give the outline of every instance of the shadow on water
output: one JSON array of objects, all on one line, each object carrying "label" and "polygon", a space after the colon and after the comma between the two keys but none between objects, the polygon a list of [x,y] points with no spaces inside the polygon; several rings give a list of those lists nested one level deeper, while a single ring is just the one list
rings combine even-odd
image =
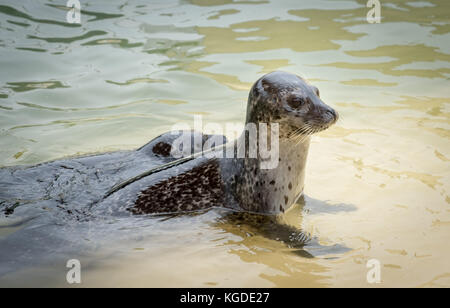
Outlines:
[{"label": "shadow on water", "polygon": [[240,212],[232,212],[220,218],[214,223],[214,227],[237,236],[243,240],[229,244],[236,244],[243,245],[250,249],[262,244],[259,248],[264,248],[264,243],[271,245],[267,240],[277,242],[279,247],[301,257],[310,258],[329,255],[341,254],[351,250],[339,244],[329,246],[321,245],[316,237],[302,230],[302,223],[304,215],[323,213],[334,213],[352,211],[356,210],[356,206],[343,204],[332,204],[305,196],[302,196],[296,204],[285,214],[274,216]]},{"label": "shadow on water", "polygon": [[[243,246],[250,250],[255,250],[266,249],[270,250],[276,247],[285,251],[304,258],[326,257],[329,255],[335,255],[342,254],[351,250],[351,249],[340,244],[335,244],[328,246],[320,244],[318,238],[302,230],[302,225],[303,217],[307,215],[314,215],[324,213],[333,214],[343,212],[357,211],[356,206],[348,204],[330,204],[325,201],[314,199],[307,196],[302,196],[292,208],[287,213],[279,215],[266,215],[254,213],[229,211],[230,210],[216,209],[222,213],[211,225],[213,228],[225,233],[237,236],[241,240],[231,240],[224,244],[234,246],[236,245]],[[160,216],[162,222],[175,218],[190,216],[196,216],[204,214],[206,212],[194,212],[190,213],[180,213]]]},{"label": "shadow on water", "polygon": [[262,265],[268,270],[263,272],[259,276],[277,286],[291,287],[310,286],[322,287],[327,286],[332,277],[327,262],[320,262],[324,260],[335,259],[352,249],[340,244],[325,245],[320,243],[317,237],[304,231],[302,225],[303,217],[312,213],[335,213],[343,211],[353,211],[357,208],[350,205],[340,204],[336,205],[307,197],[301,198],[286,214],[274,216],[237,212],[228,213],[216,220],[211,226],[227,235],[225,242],[222,241],[220,245],[226,247],[229,254],[236,256],[245,263]]},{"label": "shadow on water", "polygon": [[257,246],[264,249],[264,245],[271,246],[266,240],[275,241],[288,249],[293,253],[302,257],[309,258],[315,257],[304,248],[312,240],[309,236],[293,226],[285,224],[282,216],[268,216],[264,215],[240,212],[233,212],[219,219],[214,223],[214,227],[239,237],[242,240],[231,240],[225,245],[243,245],[251,250]]},{"label": "shadow on water", "polygon": [[314,199],[308,196],[302,196],[301,200],[299,200],[299,204],[304,211],[309,214],[323,214],[327,213],[330,214],[334,214],[344,212],[350,212],[358,210],[355,205],[342,203],[336,204],[331,204],[326,201],[318,200],[319,199]]}]

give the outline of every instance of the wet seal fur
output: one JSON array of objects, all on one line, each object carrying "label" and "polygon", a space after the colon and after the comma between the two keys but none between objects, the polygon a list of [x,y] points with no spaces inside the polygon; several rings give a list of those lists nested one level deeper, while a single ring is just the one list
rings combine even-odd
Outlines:
[{"label": "wet seal fur", "polygon": [[51,212],[58,222],[57,216],[70,216],[78,220],[84,220],[91,217],[96,206],[115,187],[119,188],[118,183],[125,183],[127,179],[136,179],[144,176],[143,170],[154,170],[178,160],[167,150],[172,148],[174,141],[181,137],[190,137],[190,151],[199,153],[207,140],[214,138],[218,144],[226,143],[226,137],[215,135],[208,135],[192,131],[172,131],[159,136],[137,150],[114,152],[52,161],[33,166],[20,166],[5,168],[0,168],[0,217],[18,216],[31,217]]},{"label": "wet seal fur", "polygon": [[[188,158],[179,165],[175,164],[171,174],[163,171],[147,174],[149,179],[138,178],[136,182],[131,181],[114,192],[119,193],[122,188],[127,198],[117,198],[110,201],[126,204],[125,209],[133,214],[172,213],[182,211],[193,211],[218,206],[258,213],[273,214],[283,212],[296,202],[303,192],[306,162],[311,135],[326,129],[337,121],[338,115],[335,110],[323,103],[319,96],[319,90],[296,75],[283,72],[273,72],[264,76],[255,83],[250,91],[247,107],[246,123],[278,123],[280,128],[279,153],[279,163],[275,169],[261,169],[260,164],[261,158],[216,158],[194,157]],[[132,203],[128,200],[137,194]],[[246,138],[245,130],[240,138]],[[183,164],[188,169],[181,170]]]}]

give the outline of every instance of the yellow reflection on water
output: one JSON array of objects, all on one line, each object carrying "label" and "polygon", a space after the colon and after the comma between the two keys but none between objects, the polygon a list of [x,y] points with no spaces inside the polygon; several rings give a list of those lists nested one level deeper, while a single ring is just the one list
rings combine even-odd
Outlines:
[{"label": "yellow reflection on water", "polygon": [[401,69],[401,66],[418,62],[450,61],[450,55],[436,51],[437,48],[421,45],[409,46],[400,46],[394,45],[378,47],[372,50],[348,51],[346,53],[352,56],[357,57],[369,58],[378,57],[388,57],[396,59],[385,62],[377,63],[357,63],[335,62],[322,65],[337,67],[338,68],[344,68],[366,70],[375,70],[387,75],[400,76],[411,76],[431,78],[437,78],[435,77],[445,78],[446,74],[450,73],[450,68],[422,69]]}]

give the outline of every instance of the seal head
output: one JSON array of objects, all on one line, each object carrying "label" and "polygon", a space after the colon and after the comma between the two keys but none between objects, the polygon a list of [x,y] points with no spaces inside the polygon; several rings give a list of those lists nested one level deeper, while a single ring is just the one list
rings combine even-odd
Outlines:
[{"label": "seal head", "polygon": [[280,126],[280,137],[288,137],[294,134],[303,134],[310,135],[326,129],[335,123],[338,119],[338,115],[336,111],[321,100],[318,88],[309,84],[306,80],[296,75],[280,71],[276,71],[268,74],[259,79],[252,88],[249,94],[246,123],[258,123],[263,122],[268,123],[277,122]]}]

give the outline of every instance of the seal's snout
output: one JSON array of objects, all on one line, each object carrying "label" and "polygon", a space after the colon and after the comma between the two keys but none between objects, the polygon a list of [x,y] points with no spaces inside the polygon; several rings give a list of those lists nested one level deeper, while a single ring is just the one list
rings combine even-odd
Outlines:
[{"label": "seal's snout", "polygon": [[332,108],[329,108],[326,110],[326,114],[327,116],[330,120],[331,124],[332,124],[336,123],[339,117],[338,113]]}]

